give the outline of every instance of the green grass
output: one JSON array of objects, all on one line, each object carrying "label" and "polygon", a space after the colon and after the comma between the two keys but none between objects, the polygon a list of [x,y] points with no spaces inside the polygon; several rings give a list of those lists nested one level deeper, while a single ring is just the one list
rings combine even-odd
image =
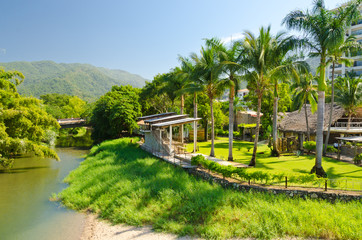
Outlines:
[{"label": "green grass", "polygon": [[129,138],[105,142],[93,148],[84,162],[64,180],[71,185],[58,194],[64,205],[79,210],[91,209],[103,218],[108,219],[114,224],[121,223],[138,226],[151,224],[156,231],[162,231],[174,233],[181,235],[194,235],[212,239],[223,239],[235,237],[247,237],[263,239],[291,236],[333,239],[362,239],[362,206],[360,202],[342,203],[338,201],[334,204],[324,201],[313,200],[293,199],[280,195],[276,196],[264,193],[247,193],[224,189],[217,185],[213,185],[189,175],[184,171],[151,156],[142,150],[135,144],[131,143]]},{"label": "green grass", "polygon": [[[261,169],[272,172],[286,172],[305,173],[309,173],[314,165],[315,157],[311,155],[306,155],[298,157],[292,154],[285,154],[280,157],[270,157],[270,150],[265,143],[258,146],[256,166],[256,169]],[[335,178],[346,178],[361,183],[362,181],[362,168],[355,165],[335,160],[327,157],[323,157],[322,164],[323,168],[327,172],[328,178],[334,179]],[[234,161],[249,164],[253,150],[253,143],[235,140],[234,139],[233,150]],[[228,138],[218,138],[215,142],[215,151],[216,157],[227,160],[228,154]],[[210,154],[211,142],[198,142],[199,152],[208,155]],[[187,151],[193,151],[193,142],[187,145]],[[251,148],[249,151],[246,149]]]}]

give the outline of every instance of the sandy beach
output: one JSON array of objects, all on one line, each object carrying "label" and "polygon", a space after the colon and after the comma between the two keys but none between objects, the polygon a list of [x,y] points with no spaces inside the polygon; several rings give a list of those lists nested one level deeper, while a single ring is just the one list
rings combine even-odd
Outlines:
[{"label": "sandy beach", "polygon": [[198,238],[184,237],[179,237],[173,234],[160,233],[153,231],[151,226],[140,227],[128,226],[123,224],[117,225],[112,226],[110,223],[100,219],[94,214],[87,214],[86,221],[82,235],[80,240],[126,240],[130,239],[143,240],[185,240],[196,239]]}]

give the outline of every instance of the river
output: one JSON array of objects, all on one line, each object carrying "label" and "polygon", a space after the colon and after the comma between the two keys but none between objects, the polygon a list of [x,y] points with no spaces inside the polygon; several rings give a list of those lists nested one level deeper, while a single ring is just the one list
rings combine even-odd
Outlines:
[{"label": "river", "polygon": [[85,215],[62,207],[58,202],[52,202],[48,200],[52,193],[58,193],[67,186],[62,180],[71,170],[76,168],[82,160],[87,151],[70,148],[57,148],[57,153],[61,160],[60,162],[50,159],[43,159],[35,157],[24,156],[15,160],[14,167],[8,172],[0,170],[0,239],[3,240],[44,240],[61,240],[65,239],[70,240],[79,238],[82,232],[85,220]]}]

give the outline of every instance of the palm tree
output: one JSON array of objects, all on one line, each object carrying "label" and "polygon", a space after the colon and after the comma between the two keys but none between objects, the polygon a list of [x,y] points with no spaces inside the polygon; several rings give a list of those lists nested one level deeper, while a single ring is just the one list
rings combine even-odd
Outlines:
[{"label": "palm tree", "polygon": [[[181,64],[180,70],[178,74],[180,74],[182,78],[186,79],[183,89],[179,90],[178,93],[181,94],[189,93],[194,95],[194,118],[197,118],[197,93],[202,91],[204,89],[198,84],[197,77],[198,77],[195,70],[195,63],[190,60],[190,59],[179,56],[179,60]],[[194,138],[198,139],[197,138],[197,122],[194,122]],[[196,153],[196,143],[195,141],[193,152]]]},{"label": "palm tree", "polygon": [[311,106],[311,110],[313,114],[317,109],[317,91],[316,86],[314,83],[314,78],[312,74],[310,73],[306,73],[301,75],[298,82],[296,82],[292,85],[292,89],[295,89],[293,95],[293,108],[301,110],[302,106],[304,105],[305,112],[305,116],[307,132],[307,140],[310,141],[310,133],[308,121],[307,104],[309,102]]},{"label": "palm tree", "polygon": [[217,41],[216,42],[211,41],[210,44],[215,44],[215,48],[216,46],[220,52],[221,63],[223,66],[223,72],[227,75],[227,79],[223,79],[227,82],[225,84],[229,85],[229,150],[228,161],[233,161],[233,142],[234,120],[234,105],[235,93],[237,92],[240,82],[240,76],[236,74],[242,69],[242,66],[238,64],[242,55],[241,52],[241,46],[240,42],[233,42],[229,49],[224,46]]},{"label": "palm tree", "polygon": [[[287,54],[298,45],[299,41],[292,37],[285,37],[285,33],[279,33],[274,37],[270,32],[270,26],[267,28],[261,28],[259,31],[259,36],[255,37],[251,32],[245,32],[245,38],[243,42],[243,50],[245,53],[245,57],[241,60],[241,64],[244,68],[245,73],[244,77],[255,90],[256,95],[258,99],[256,129],[253,154],[249,166],[255,166],[256,162],[256,155],[260,126],[260,121],[261,103],[264,92],[272,83],[275,88],[275,93],[277,94],[278,79],[284,80],[291,75],[297,78],[296,66],[299,65],[293,62],[287,61]],[[274,127],[274,140],[277,141],[276,127]],[[277,110],[278,97],[275,95],[275,106]],[[276,110],[274,119],[276,124]],[[277,149],[276,143],[274,149]]]},{"label": "palm tree", "polygon": [[218,46],[214,44],[209,44],[208,39],[206,42],[206,47],[202,47],[199,57],[194,52],[190,57],[195,61],[196,65],[195,73],[199,77],[195,78],[197,84],[203,86],[204,90],[208,97],[210,102],[211,120],[211,149],[210,156],[215,157],[214,144],[214,124],[213,101],[214,99],[221,94],[225,86],[223,81],[220,81],[220,77],[223,71],[222,65],[220,61]]},{"label": "palm tree", "polygon": [[315,166],[310,170],[320,176],[325,176],[326,174],[322,166],[323,134],[325,100],[326,81],[325,80],[325,74],[327,55],[327,50],[332,49],[343,41],[345,35],[345,31],[352,21],[358,19],[360,14],[358,8],[361,0],[352,1],[345,6],[340,8],[336,11],[330,11],[325,8],[324,0],[314,0],[314,3],[312,11],[304,11],[297,10],[290,13],[283,19],[283,23],[290,29],[301,31],[305,33],[304,42],[313,51],[314,55],[318,55],[320,58],[319,70],[320,74],[318,81],[318,113],[317,118],[316,157]]},{"label": "palm tree", "polygon": [[346,111],[348,115],[347,131],[348,130],[350,129],[351,116],[354,113],[358,106],[362,104],[362,79],[359,77],[354,77],[348,76],[349,74],[348,73],[346,77],[340,78],[337,79],[336,88],[336,102],[338,102]]},{"label": "palm tree", "polygon": [[273,50],[274,59],[273,64],[274,65],[270,75],[274,91],[273,116],[273,122],[272,133],[273,145],[272,156],[280,156],[278,148],[277,120],[278,106],[279,95],[278,94],[278,86],[280,82],[287,81],[291,78],[298,81],[299,77],[299,73],[302,73],[309,69],[309,66],[303,61],[297,61],[297,56],[288,56],[289,53],[301,45],[299,41],[293,37],[288,37],[284,38],[284,33],[281,33],[276,36],[275,40],[275,44]]},{"label": "palm tree", "polygon": [[332,64],[331,90],[331,106],[329,116],[329,120],[327,133],[323,151],[323,155],[325,156],[326,154],[327,146],[329,141],[330,131],[332,121],[332,117],[334,101],[334,79],[335,65],[338,64],[345,64],[346,66],[350,66],[353,64],[353,60],[345,57],[343,56],[348,55],[353,51],[358,51],[361,47],[354,36],[350,36],[344,40],[341,44],[337,46],[332,49],[328,49],[328,54],[329,58],[326,65],[331,64]]}]

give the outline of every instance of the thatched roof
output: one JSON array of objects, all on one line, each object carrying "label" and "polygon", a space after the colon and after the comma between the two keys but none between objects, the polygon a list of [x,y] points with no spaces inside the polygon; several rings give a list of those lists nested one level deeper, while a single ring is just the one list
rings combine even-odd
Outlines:
[{"label": "thatched roof", "polygon": [[[306,124],[305,111],[304,106],[300,111],[298,110],[293,112],[289,112],[281,115],[279,119],[278,125],[278,129],[282,131],[289,132],[293,132],[306,133],[307,131]],[[312,115],[310,105],[307,105],[308,124],[309,124],[310,133],[316,133],[317,117],[317,111]],[[341,106],[334,104],[332,116],[332,124],[342,117],[345,112]],[[326,104],[325,108],[324,123],[324,130],[326,131],[328,127],[330,108],[331,104]]]}]

